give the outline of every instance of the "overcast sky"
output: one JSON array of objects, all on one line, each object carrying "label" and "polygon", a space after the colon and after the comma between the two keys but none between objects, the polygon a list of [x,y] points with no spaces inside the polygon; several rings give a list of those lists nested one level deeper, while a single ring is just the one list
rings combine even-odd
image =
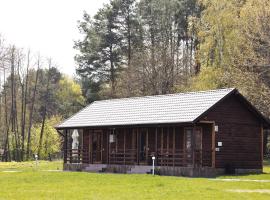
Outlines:
[{"label": "overcast sky", "polygon": [[75,52],[73,49],[74,40],[77,40],[80,36],[77,27],[77,21],[82,19],[83,11],[87,11],[92,17],[104,3],[110,2],[108,0],[0,0],[0,32],[9,43],[13,43],[17,46],[23,48],[30,48],[32,52],[40,52],[41,55],[47,57],[51,57],[58,66],[61,71],[70,75],[75,74],[75,66],[74,59]]}]

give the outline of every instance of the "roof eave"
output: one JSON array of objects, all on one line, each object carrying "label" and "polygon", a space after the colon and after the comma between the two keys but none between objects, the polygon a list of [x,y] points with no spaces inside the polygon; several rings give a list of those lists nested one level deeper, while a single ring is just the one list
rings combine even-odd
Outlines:
[{"label": "roof eave", "polygon": [[194,124],[194,122],[192,121],[188,121],[184,122],[170,122],[158,123],[140,124],[126,124],[108,125],[98,125],[90,126],[92,125],[82,126],[63,127],[59,126],[53,127],[58,130],[75,129],[83,129],[90,128],[88,129],[95,128],[111,128],[128,127],[139,127],[160,126],[164,126],[177,125]]}]

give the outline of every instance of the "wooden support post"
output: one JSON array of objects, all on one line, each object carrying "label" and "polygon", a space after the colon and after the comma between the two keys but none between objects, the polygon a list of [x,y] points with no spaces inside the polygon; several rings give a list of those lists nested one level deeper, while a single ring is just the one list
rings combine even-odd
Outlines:
[{"label": "wooden support post", "polygon": [[163,150],[163,127],[161,127],[161,154],[160,152],[161,156],[161,165],[163,165],[163,157],[164,159]]},{"label": "wooden support post", "polygon": [[212,168],[215,168],[215,156],[216,158],[215,153],[215,124],[213,121],[212,126]]},{"label": "wooden support post", "polygon": [[114,152],[113,155],[113,161],[115,165],[116,159],[116,154],[118,151],[118,135],[117,130],[115,127],[113,131],[114,131],[114,138],[115,140],[113,152]]},{"label": "wooden support post", "polygon": [[126,130],[124,127],[124,166],[126,163]]},{"label": "wooden support post", "polygon": [[101,156],[100,160],[102,164],[103,162],[103,128],[99,134],[101,134],[101,142],[100,147],[101,145],[100,152],[100,158]]},{"label": "wooden support post", "polygon": [[110,135],[112,130],[109,130],[108,133],[108,162],[109,166],[111,162],[111,148]]},{"label": "wooden support post", "polygon": [[155,131],[155,153],[157,156],[158,147],[157,140],[158,134],[158,130],[156,126]]},{"label": "wooden support post", "polygon": [[163,126],[161,129],[161,153],[163,153]]},{"label": "wooden support post", "polygon": [[139,147],[140,149],[139,144],[139,131],[137,127],[136,131],[137,139],[137,152],[136,150],[137,154],[137,163],[139,166],[139,157],[140,151]]},{"label": "wooden support post", "polygon": [[146,146],[145,144],[146,148],[145,150],[146,152],[146,164],[148,164],[148,148],[149,150],[148,143],[148,128],[146,128]]},{"label": "wooden support post", "polygon": [[170,133],[170,129],[168,126],[167,130],[166,141],[167,145],[166,143],[167,149],[167,154],[166,152],[167,156],[166,159],[167,167],[169,164],[169,160],[170,152],[169,145],[170,147],[169,143],[169,140],[170,136],[169,138]]},{"label": "wooden support post", "polygon": [[167,131],[167,150],[168,154],[170,149],[169,148],[170,144],[169,146],[170,143],[169,142],[170,136],[169,138],[170,132],[170,128],[168,126]]},{"label": "wooden support post", "polygon": [[[135,165],[136,161],[136,147],[135,149],[136,143],[136,133],[134,128],[132,128],[132,153],[133,161],[132,161]],[[134,158],[135,156],[135,160]]]},{"label": "wooden support post", "polygon": [[183,166],[186,166],[187,165],[187,161],[186,148],[186,129],[184,128],[182,128],[183,132]]},{"label": "wooden support post", "polygon": [[93,135],[93,130],[89,130],[89,153],[90,159],[89,159],[91,164],[93,164],[93,150],[92,148],[93,144],[92,146],[93,137],[92,139]]},{"label": "wooden support post", "polygon": [[173,168],[175,165],[175,127],[173,127],[173,153],[172,151],[173,155]]},{"label": "wooden support post", "polygon": [[156,126],[155,131],[155,155],[154,155],[156,158],[156,165],[158,165],[158,144],[157,144],[158,130]]},{"label": "wooden support post", "polygon": [[82,146],[83,138],[83,132],[82,134],[79,130],[79,138],[78,153],[78,161],[81,165],[83,162],[83,152],[82,154],[83,150]]},{"label": "wooden support post", "polygon": [[107,152],[106,150],[107,156],[107,161],[106,161],[108,165],[109,163],[109,131],[110,130],[106,129],[106,133],[107,141],[106,146]]},{"label": "wooden support post", "polygon": [[68,152],[68,147],[67,134],[67,130],[63,130],[65,131],[64,134],[64,149],[63,147],[64,151],[64,163],[67,163],[67,157],[68,153],[67,150]]}]

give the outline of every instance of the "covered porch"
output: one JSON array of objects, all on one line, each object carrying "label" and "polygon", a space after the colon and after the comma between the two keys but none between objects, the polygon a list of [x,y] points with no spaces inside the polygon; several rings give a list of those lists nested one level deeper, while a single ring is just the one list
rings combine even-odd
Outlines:
[{"label": "covered porch", "polygon": [[[101,165],[106,168],[110,168],[110,166],[151,166],[153,155],[155,158],[155,166],[160,167],[178,167],[201,168],[206,167],[215,168],[215,135],[213,122],[201,122],[196,124],[174,125],[156,125],[141,127],[112,127],[88,128],[78,129],[78,133],[77,140],[73,134],[75,129],[68,129],[64,130],[64,163],[85,166],[96,165]],[[78,142],[77,146],[74,146],[75,139]]]}]

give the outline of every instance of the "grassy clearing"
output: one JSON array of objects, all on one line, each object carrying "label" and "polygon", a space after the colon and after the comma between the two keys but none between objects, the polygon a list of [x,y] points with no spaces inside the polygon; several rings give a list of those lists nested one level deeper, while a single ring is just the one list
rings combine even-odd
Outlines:
[{"label": "grassy clearing", "polygon": [[[251,191],[255,190],[260,191],[266,191],[270,190],[270,182],[265,183],[255,182],[228,182],[212,180],[204,178],[190,178],[174,177],[142,175],[106,174],[100,174],[80,172],[51,172],[43,170],[54,170],[61,169],[61,162],[40,162],[37,170],[34,162],[26,162],[22,163],[0,163],[0,172],[0,200],[23,199],[76,199],[110,200],[113,199],[174,199],[246,199],[270,199],[270,193],[232,192],[235,191]],[[233,176],[233,178],[250,179],[257,179],[270,180],[270,166],[265,166],[265,174],[257,175]],[[16,170],[21,172],[4,172],[2,171]],[[219,178],[231,178],[226,175]]]},{"label": "grassy clearing", "polygon": [[62,170],[63,166],[62,161],[56,161],[52,162],[46,161],[38,161],[38,165],[36,167],[36,162],[34,161],[30,161],[32,162],[0,162],[0,172],[3,171],[33,171],[52,170]]}]

